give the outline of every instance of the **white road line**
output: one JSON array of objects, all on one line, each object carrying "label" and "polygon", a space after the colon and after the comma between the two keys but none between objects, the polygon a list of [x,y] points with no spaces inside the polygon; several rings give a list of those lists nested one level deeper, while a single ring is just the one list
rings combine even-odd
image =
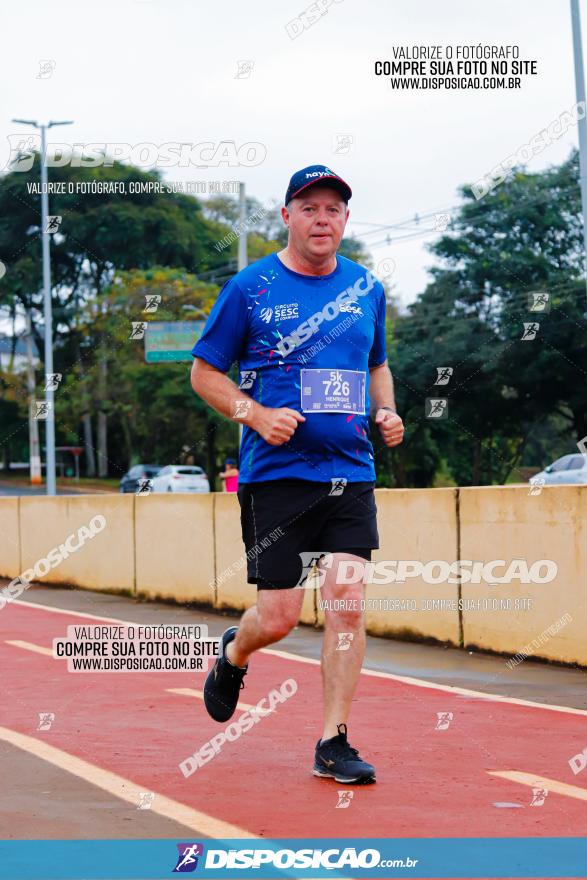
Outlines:
[{"label": "white road line", "polygon": [[9,603],[25,607],[31,607],[53,613],[96,620],[107,622],[123,623],[137,626],[140,625],[148,625],[152,626],[157,624],[139,624],[132,620],[124,620],[119,618],[102,616],[83,612],[69,611],[64,609],[52,607],[37,603],[16,599]]},{"label": "white road line", "polygon": [[[465,696],[469,696],[487,701],[507,703],[535,708],[545,709],[557,712],[587,716],[587,710],[523,700],[519,698],[507,697],[431,682],[425,680],[369,669],[362,669],[360,674],[368,676],[389,679],[419,687],[447,692]],[[284,658],[319,665],[319,661],[312,658],[301,657],[288,652],[265,648],[262,652]]]},{"label": "white road line", "polygon": [[[72,755],[43,741],[0,726],[0,740],[9,744],[87,782],[136,807],[139,802],[139,793],[145,791],[148,786],[143,783],[139,785],[110,771]],[[150,811],[183,825],[193,831],[215,838],[233,838],[262,839],[239,826],[225,822],[154,791],[155,796],[151,805]]]},{"label": "white road line", "polygon": [[[397,681],[419,687],[466,696],[493,702],[500,702],[563,713],[583,716],[587,716],[587,710],[576,708],[542,703],[515,698],[502,696],[428,681],[400,675],[362,668],[361,674],[366,676],[382,678]],[[24,607],[29,606],[45,611],[117,623],[140,625],[132,621],[116,618],[99,617],[94,615],[54,608],[40,604],[14,599],[14,603]],[[267,654],[293,660],[297,662],[320,665],[320,660],[304,657],[288,652],[264,647],[260,652]],[[154,625],[142,623],[141,625]]]},{"label": "white road line", "polygon": [[53,653],[51,649],[46,648],[26,641],[18,640],[5,640],[6,644],[24,649],[48,656],[53,658]]},{"label": "white road line", "polygon": [[543,788],[556,793],[583,801],[587,801],[587,790],[580,787],[549,778],[518,771],[485,771],[490,775],[498,777],[522,784],[531,787]]}]

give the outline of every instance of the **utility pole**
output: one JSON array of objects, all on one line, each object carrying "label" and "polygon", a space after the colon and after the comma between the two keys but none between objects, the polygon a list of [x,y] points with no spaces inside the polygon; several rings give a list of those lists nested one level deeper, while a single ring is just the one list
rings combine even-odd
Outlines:
[{"label": "utility pole", "polygon": [[97,418],[98,468],[98,477],[108,477],[108,459],[107,444],[108,430],[107,415],[105,409],[108,393],[107,381],[108,379],[108,367],[105,350],[101,348],[100,353],[98,380],[98,385],[100,401],[100,407]]},{"label": "utility pole", "polygon": [[583,220],[583,234],[585,257],[586,285],[587,283],[587,122],[585,116],[587,109],[585,102],[585,86],[580,17],[579,0],[571,0],[571,13],[573,40],[575,77],[577,104],[582,104],[582,114],[577,121],[579,142],[580,178],[580,185]]},{"label": "utility pole", "polygon": [[39,440],[38,422],[35,416],[35,377],[33,347],[32,325],[30,311],[26,309],[26,337],[27,359],[27,387],[29,398],[29,447],[30,479],[31,485],[39,485],[42,481],[41,464]]},{"label": "utility pole", "polygon": [[52,306],[49,238],[50,234],[47,227],[49,214],[47,186],[46,145],[46,130],[54,126],[73,124],[69,121],[51,122],[44,124],[40,124],[36,121],[19,119],[12,119],[13,122],[32,126],[41,131],[41,151],[40,156],[41,178],[41,227],[45,329],[44,338],[44,356],[46,380],[45,401],[47,405],[47,417],[45,421],[46,453],[46,495],[56,495],[55,442],[55,424],[53,383],[47,379],[47,374],[53,374]]}]

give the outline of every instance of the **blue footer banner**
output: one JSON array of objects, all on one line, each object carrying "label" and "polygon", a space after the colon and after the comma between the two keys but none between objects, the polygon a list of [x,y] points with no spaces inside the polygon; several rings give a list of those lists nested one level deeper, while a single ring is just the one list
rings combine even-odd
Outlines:
[{"label": "blue footer banner", "polygon": [[252,840],[248,839],[120,840],[24,840],[0,841],[0,880],[149,880],[191,873],[194,877],[317,878],[391,878],[400,877],[423,878],[587,878],[587,838],[573,837],[551,838],[449,838],[437,839],[405,838]]}]

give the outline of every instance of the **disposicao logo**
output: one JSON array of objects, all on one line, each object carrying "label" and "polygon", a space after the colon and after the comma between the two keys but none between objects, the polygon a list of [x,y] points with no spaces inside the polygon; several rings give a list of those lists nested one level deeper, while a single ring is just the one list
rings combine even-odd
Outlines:
[{"label": "disposicao logo", "polygon": [[196,868],[198,864],[198,857],[203,856],[204,850],[202,843],[177,843],[178,857],[176,865],[172,872],[182,873],[193,872]]}]

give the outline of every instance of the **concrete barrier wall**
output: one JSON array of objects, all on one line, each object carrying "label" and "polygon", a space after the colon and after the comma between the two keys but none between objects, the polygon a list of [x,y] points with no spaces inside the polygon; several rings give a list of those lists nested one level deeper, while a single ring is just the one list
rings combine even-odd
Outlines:
[{"label": "concrete barrier wall", "polygon": [[[452,563],[458,555],[455,489],[421,490],[383,490],[377,490],[378,526],[381,548],[373,554],[373,561],[388,560],[418,560],[425,562],[440,560]],[[383,636],[424,637],[459,644],[459,617],[452,610],[427,611],[429,600],[442,599],[457,600],[458,588],[456,584],[427,585],[421,577],[411,577],[405,583],[371,584],[366,588],[366,626],[370,633]],[[405,601],[408,610],[394,609],[394,603],[388,600]]]},{"label": "concrete barrier wall", "polygon": [[51,550],[60,548],[72,533],[74,546],[79,545],[78,533],[81,527],[87,527],[94,517],[101,516],[106,520],[102,532],[84,541],[82,546],[58,564],[50,568],[45,576],[34,578],[41,582],[69,584],[96,590],[134,592],[134,496],[116,495],[80,495],[51,497],[20,496],[20,509],[21,570],[13,572],[13,576],[35,567]]},{"label": "concrete barrier wall", "polygon": [[[547,583],[522,583],[518,578],[493,587],[486,583],[461,585],[463,601],[471,600],[471,610],[463,609],[464,643],[515,655],[521,651],[545,658],[587,665],[587,487],[571,486],[547,486],[537,495],[528,495],[528,488],[506,487],[486,487],[460,489],[461,559],[500,560],[525,559],[529,565],[543,558],[554,562],[558,570],[555,578]],[[556,634],[551,630],[563,619],[563,625]],[[504,574],[503,568],[495,568],[496,575]],[[476,600],[481,600],[481,610],[476,607]]]},{"label": "concrete barrier wall", "polygon": [[[426,638],[513,654],[521,652],[544,658],[587,665],[587,486],[547,487],[533,497],[526,486],[425,490],[376,490],[381,550],[374,552],[373,561],[387,560],[454,561],[525,560],[529,566],[538,559],[551,559],[558,568],[553,582],[542,584],[511,583],[492,586],[486,583],[427,584],[420,578],[409,578],[405,583],[369,584],[366,589],[368,631],[375,635],[417,639]],[[246,559],[241,537],[238,499],[232,494],[212,494],[196,496],[118,495],[0,498],[0,576],[12,578],[33,567],[98,515],[106,521],[101,531],[36,580],[187,602],[204,602],[218,608],[246,609],[256,601],[256,588],[246,583]],[[318,608],[319,590],[305,589],[301,622],[322,625],[325,616]],[[394,599],[415,602],[415,610],[393,608]],[[446,600],[444,610],[425,610],[429,600]],[[471,603],[482,602],[477,611]],[[532,600],[530,608],[522,600]]]},{"label": "concrete barrier wall", "polygon": [[[423,490],[392,490],[382,489],[376,491],[380,548],[372,554],[372,562],[408,560],[446,560],[450,565],[457,557],[456,489]],[[442,610],[435,612],[425,610],[427,599],[446,599],[457,600],[458,588],[455,584],[428,585],[419,577],[410,577],[403,583],[368,584],[365,593],[366,606],[365,617],[367,631],[374,635],[414,639],[431,638],[457,645],[459,641],[459,617],[453,612]],[[325,616],[318,599],[317,621],[323,625]],[[382,574],[377,578],[382,579],[386,576]]]},{"label": "concrete barrier wall", "polygon": [[19,508],[20,497],[1,497],[0,502],[0,577],[14,577],[19,572],[20,560]]},{"label": "concrete barrier wall", "polygon": [[134,497],[136,593],[153,599],[162,598],[186,602],[195,601],[213,604],[215,599],[213,585],[215,568],[214,555],[214,504],[217,497],[213,494],[190,496],[186,494],[169,495],[150,494]]}]

